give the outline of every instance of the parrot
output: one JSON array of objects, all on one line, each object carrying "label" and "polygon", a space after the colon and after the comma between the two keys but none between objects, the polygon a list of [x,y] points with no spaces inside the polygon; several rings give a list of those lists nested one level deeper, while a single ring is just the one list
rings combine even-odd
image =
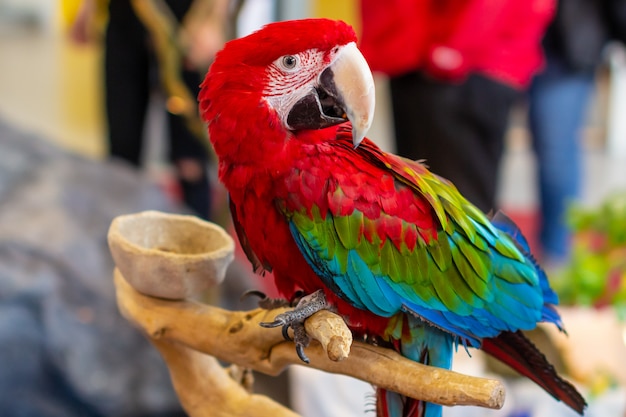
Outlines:
[{"label": "parrot", "polygon": [[[310,341],[302,323],[318,310],[328,309],[342,316],[354,334],[394,349],[410,360],[450,370],[455,349],[481,349],[527,377],[582,416],[587,403],[572,384],[563,379],[523,332],[545,321],[565,331],[556,307],[558,299],[519,228],[503,213],[485,214],[463,197],[451,182],[430,171],[424,161],[414,161],[383,151],[367,137],[376,105],[373,75],[359,48],[353,27],[339,19],[311,18],[270,23],[249,35],[226,42],[208,70],[198,95],[199,109],[218,160],[218,178],[227,191],[234,230],[256,274],[272,273],[276,291],[287,300],[294,300],[294,308],[278,315],[267,327],[291,328],[299,357],[308,362],[304,349]],[[376,388],[376,412],[379,417],[441,417],[442,406]]]}]

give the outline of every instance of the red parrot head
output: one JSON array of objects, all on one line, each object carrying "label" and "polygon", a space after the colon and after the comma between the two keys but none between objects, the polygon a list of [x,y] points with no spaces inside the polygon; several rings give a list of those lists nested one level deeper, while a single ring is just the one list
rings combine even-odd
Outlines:
[{"label": "red parrot head", "polygon": [[[358,146],[371,124],[374,108],[374,85],[371,71],[356,45],[356,36],[353,29],[344,22],[325,19],[307,19],[273,23],[248,36],[228,42],[218,54],[205,79],[199,96],[201,113],[208,123],[211,140],[219,157],[237,150],[239,163],[245,150],[251,157],[260,151],[266,153],[277,152],[281,142],[294,137],[298,131],[321,129],[348,121],[352,123],[354,145]],[[249,140],[261,134],[265,145],[262,149]]]}]

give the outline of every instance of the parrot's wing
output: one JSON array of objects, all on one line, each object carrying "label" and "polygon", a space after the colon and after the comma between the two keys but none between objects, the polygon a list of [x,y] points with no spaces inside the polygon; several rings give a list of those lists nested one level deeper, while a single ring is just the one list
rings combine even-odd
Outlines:
[{"label": "parrot's wing", "polygon": [[[400,311],[408,312],[477,346],[483,337],[493,337],[503,331],[534,328],[542,318],[544,299],[535,265],[526,258],[511,238],[494,227],[483,214],[460,195],[454,186],[431,173],[422,164],[382,152],[367,139],[356,149],[352,149],[350,141],[336,140],[337,158],[359,158],[359,164],[367,163],[373,179],[391,175],[394,180],[395,194],[390,197],[400,200],[410,196],[421,213],[415,221],[408,221],[386,210],[392,203],[379,197],[376,217],[348,202],[342,206],[341,199],[354,199],[354,195],[345,196],[339,175],[328,196],[330,208],[327,212],[316,208],[286,212],[294,239],[310,265],[332,290],[358,308],[369,310],[380,316],[390,316]],[[355,207],[351,210],[335,210],[331,207]],[[337,159],[337,164],[354,162]],[[423,205],[431,209],[424,213]]]}]

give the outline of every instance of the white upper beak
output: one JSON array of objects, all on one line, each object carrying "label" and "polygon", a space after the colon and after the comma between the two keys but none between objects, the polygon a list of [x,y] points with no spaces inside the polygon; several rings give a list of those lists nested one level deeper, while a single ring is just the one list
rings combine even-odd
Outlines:
[{"label": "white upper beak", "polygon": [[342,47],[334,61],[330,66],[334,75],[334,81],[336,88],[345,107],[346,115],[352,124],[353,132],[353,143],[356,148],[364,138],[371,125],[375,108],[375,90],[373,77],[370,69],[365,59],[353,41]]}]

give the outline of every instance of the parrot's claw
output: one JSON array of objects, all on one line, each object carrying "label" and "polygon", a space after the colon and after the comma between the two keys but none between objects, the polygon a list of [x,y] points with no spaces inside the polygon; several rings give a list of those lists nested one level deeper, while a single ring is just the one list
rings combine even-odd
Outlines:
[{"label": "parrot's claw", "polygon": [[289,327],[287,326],[283,326],[282,329],[282,334],[284,339],[288,341],[293,341],[293,340],[289,334],[288,329],[289,331]]},{"label": "parrot's claw", "polygon": [[307,296],[301,298],[296,307],[292,310],[287,311],[276,316],[273,322],[261,322],[260,325],[267,328],[273,328],[282,326],[283,336],[288,340],[290,340],[288,332],[289,327],[293,328],[294,334],[293,340],[296,346],[296,351],[301,360],[306,363],[309,363],[309,359],[304,353],[304,348],[308,346],[311,340],[306,331],[304,325],[305,320],[320,310],[329,308],[324,292],[320,290]]},{"label": "parrot's claw", "polygon": [[283,307],[291,306],[291,304],[288,300],[280,298],[271,298],[261,291],[257,290],[250,290],[243,293],[239,300],[243,300],[251,296],[259,297],[258,303],[259,307],[266,310],[270,310]]},{"label": "parrot's claw", "polygon": [[296,307],[300,301],[305,295],[304,291],[300,290],[296,291],[295,291],[290,300],[290,307]]},{"label": "parrot's claw", "polygon": [[305,328],[303,323],[297,322],[291,325],[294,331],[294,341],[296,348],[296,352],[302,361],[308,364],[310,361],[304,352],[304,348],[310,344],[311,339],[306,332]]},{"label": "parrot's claw", "polygon": [[296,344],[296,351],[300,359],[304,362],[308,364],[311,362],[304,352],[304,346],[301,344]]}]

